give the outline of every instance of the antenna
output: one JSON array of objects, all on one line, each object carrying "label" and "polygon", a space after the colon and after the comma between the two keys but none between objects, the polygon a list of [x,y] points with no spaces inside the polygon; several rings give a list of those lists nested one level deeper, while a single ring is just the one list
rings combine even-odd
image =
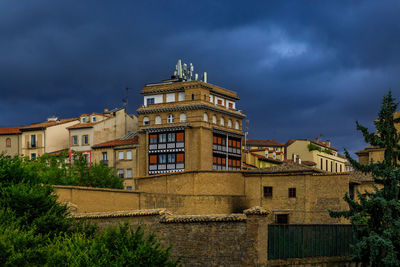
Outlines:
[{"label": "antenna", "polygon": [[249,119],[246,119],[245,124],[245,149],[247,146],[247,138],[249,127]]},{"label": "antenna", "polygon": [[204,72],[203,77],[203,82],[207,83],[207,72]]},{"label": "antenna", "polygon": [[132,88],[127,88],[129,87],[125,88],[125,96],[122,101],[123,101],[123,106],[126,110],[127,109],[128,103],[128,91]]}]

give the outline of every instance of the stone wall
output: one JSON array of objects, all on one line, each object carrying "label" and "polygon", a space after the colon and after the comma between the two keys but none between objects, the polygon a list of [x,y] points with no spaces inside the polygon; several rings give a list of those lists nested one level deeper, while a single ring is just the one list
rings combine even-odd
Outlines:
[{"label": "stone wall", "polygon": [[154,232],[163,247],[172,247],[171,252],[173,258],[181,257],[182,266],[352,266],[347,258],[334,257],[294,259],[268,261],[268,226],[271,222],[272,218],[268,211],[259,207],[254,207],[241,214],[217,215],[173,215],[164,209],[141,210],[131,211],[74,214],[75,219],[85,219],[97,223],[100,229],[126,222],[134,228],[141,224],[147,232]]}]

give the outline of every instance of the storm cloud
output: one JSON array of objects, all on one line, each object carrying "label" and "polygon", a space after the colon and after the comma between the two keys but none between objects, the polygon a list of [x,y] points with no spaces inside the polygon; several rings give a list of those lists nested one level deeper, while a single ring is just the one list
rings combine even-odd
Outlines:
[{"label": "storm cloud", "polygon": [[143,99],[139,93],[144,84],[168,78],[173,72],[176,61],[193,62],[196,72],[208,71],[208,82],[237,92],[241,98],[238,107],[247,115],[249,138],[274,139],[281,142],[294,138],[311,138],[321,135],[341,151],[346,148],[353,152],[364,146],[361,134],[354,129],[356,120],[371,128],[384,94],[391,88],[395,97],[400,98],[400,23],[399,19],[400,3],[396,1],[179,1],[20,1],[3,0],[0,4],[0,127],[17,126],[45,120],[49,116],[55,114],[61,117],[76,117],[81,114],[121,106],[125,88],[130,87],[128,112],[134,113]]}]

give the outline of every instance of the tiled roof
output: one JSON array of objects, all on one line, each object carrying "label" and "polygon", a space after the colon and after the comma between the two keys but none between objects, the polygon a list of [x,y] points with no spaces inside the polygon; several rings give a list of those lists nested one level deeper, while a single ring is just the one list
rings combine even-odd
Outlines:
[{"label": "tiled roof", "polygon": [[8,127],[6,128],[0,128],[0,135],[13,134],[17,134],[21,133],[20,128],[23,128],[21,127]]},{"label": "tiled roof", "polygon": [[149,209],[145,210],[141,210],[123,211],[103,212],[84,213],[80,213],[72,214],[71,216],[75,218],[110,218],[123,217],[142,216],[163,215],[167,214],[166,213],[165,209]]},{"label": "tiled roof", "polygon": [[270,212],[264,208],[259,206],[254,206],[254,207],[244,210],[243,213],[247,215],[266,215],[270,214]]},{"label": "tiled roof", "polygon": [[246,221],[246,215],[242,214],[237,214],[221,215],[218,214],[214,215],[192,215],[170,216],[163,216],[160,220],[161,223],[187,223],[208,222],[229,222]]},{"label": "tiled roof", "polygon": [[317,164],[315,162],[311,161],[301,161],[301,164],[308,166],[316,166]]},{"label": "tiled roof", "polygon": [[284,146],[284,145],[274,140],[259,140],[251,139],[246,141],[246,145],[253,145],[270,146]]},{"label": "tiled roof", "polygon": [[274,159],[264,156],[253,153],[250,154],[256,157],[260,160],[267,161],[280,164],[284,162],[283,161],[275,159]]},{"label": "tiled roof", "polygon": [[92,146],[92,148],[98,148],[113,147],[121,145],[125,145],[138,143],[138,136],[132,137],[134,138],[124,140],[118,139],[106,142]]},{"label": "tiled roof", "polygon": [[86,128],[90,128],[96,123],[79,123],[75,125],[73,125],[67,128],[68,129],[73,129]]},{"label": "tiled roof", "polygon": [[21,131],[40,128],[45,128],[49,127],[66,123],[76,121],[74,120],[78,121],[78,119],[76,118],[70,118],[68,119],[63,119],[56,121],[48,121],[40,123],[34,123],[29,126],[21,127]]}]

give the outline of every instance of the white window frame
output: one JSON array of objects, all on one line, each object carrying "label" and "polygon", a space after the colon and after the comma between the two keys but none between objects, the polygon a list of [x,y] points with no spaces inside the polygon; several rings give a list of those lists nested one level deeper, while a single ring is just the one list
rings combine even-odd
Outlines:
[{"label": "white window frame", "polygon": [[126,178],[132,178],[133,177],[132,174],[132,168],[128,168],[127,170],[126,168]]},{"label": "white window frame", "polygon": [[169,123],[173,123],[174,121],[174,115],[173,114],[169,114],[167,118],[167,122]]},{"label": "white window frame", "polygon": [[185,113],[181,113],[183,114],[180,114],[180,122],[186,122],[186,118],[187,118]]},{"label": "white window frame", "polygon": [[130,150],[128,151],[126,151],[126,159],[128,160],[132,160],[132,151]]},{"label": "white window frame", "polygon": [[161,116],[156,116],[155,119],[155,124],[158,125],[162,123],[162,119]]},{"label": "white window frame", "polygon": [[124,151],[119,151],[118,154],[118,159],[120,160],[124,160]]},{"label": "white window frame", "polygon": [[143,119],[143,125],[146,126],[150,125],[150,121],[149,117],[145,116]]}]

